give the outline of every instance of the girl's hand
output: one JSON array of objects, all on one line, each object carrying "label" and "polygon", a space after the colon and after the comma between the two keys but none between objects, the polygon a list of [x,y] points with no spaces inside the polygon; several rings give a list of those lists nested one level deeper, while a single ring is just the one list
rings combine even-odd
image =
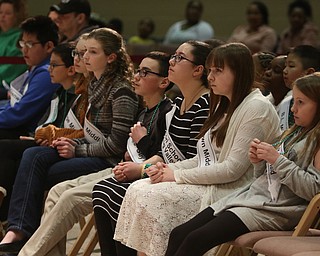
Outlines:
[{"label": "girl's hand", "polygon": [[134,126],[130,128],[131,132],[130,131],[129,135],[132,139],[134,143],[138,143],[140,139],[147,135],[147,129],[143,126],[142,126],[141,122],[137,122],[137,124],[134,124]]},{"label": "girl's hand", "polygon": [[129,155],[128,151],[126,151],[123,158],[125,162],[126,161],[133,161],[131,158],[130,153]]},{"label": "girl's hand", "polygon": [[249,152],[249,156],[250,162],[254,164],[255,163],[257,163],[263,160],[263,159],[258,158],[257,153],[257,147],[260,143],[260,139],[259,141],[256,137],[250,144]]},{"label": "girl's hand", "polygon": [[62,137],[55,140],[52,142],[52,146],[56,148],[60,156],[64,158],[70,159],[75,157],[75,150],[76,142],[68,138]]},{"label": "girl's hand", "polygon": [[150,177],[151,183],[155,183],[171,181],[175,181],[173,170],[169,168],[167,164],[160,162],[157,163],[157,164],[150,167],[146,170],[147,175]]},{"label": "girl's hand", "polygon": [[138,163],[130,162],[121,162],[113,169],[114,175],[115,173],[115,178],[120,182],[126,182],[133,181],[137,180],[141,178],[141,171],[142,165]]},{"label": "girl's hand", "polygon": [[123,168],[122,166],[118,164],[118,165],[113,168],[112,170],[114,174],[115,179],[119,182],[125,182],[127,178],[123,172]]},{"label": "girl's hand", "polygon": [[259,159],[262,159],[266,161],[271,164],[274,164],[280,155],[280,154],[272,145],[265,142],[262,142],[257,145],[257,147],[256,154]]},{"label": "girl's hand", "polygon": [[41,139],[37,139],[39,140],[36,140],[36,143],[41,146],[49,146],[49,144],[48,140],[44,139],[46,140]]}]

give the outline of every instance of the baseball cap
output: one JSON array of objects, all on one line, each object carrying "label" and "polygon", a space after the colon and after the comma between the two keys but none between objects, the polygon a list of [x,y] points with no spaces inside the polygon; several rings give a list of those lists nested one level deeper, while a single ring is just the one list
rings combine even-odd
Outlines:
[{"label": "baseball cap", "polygon": [[52,5],[50,8],[51,11],[55,11],[60,14],[65,14],[74,12],[77,13],[83,13],[88,17],[90,17],[91,12],[91,8],[90,4],[88,0],[61,0],[59,4]]}]

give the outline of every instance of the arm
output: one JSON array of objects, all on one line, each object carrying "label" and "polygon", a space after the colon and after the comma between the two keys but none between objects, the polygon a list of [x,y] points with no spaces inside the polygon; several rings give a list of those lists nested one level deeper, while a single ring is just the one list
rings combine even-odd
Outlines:
[{"label": "arm", "polygon": [[[105,139],[98,143],[76,145],[75,154],[78,157],[105,157],[123,154],[126,147],[128,135],[131,127],[134,123],[135,118],[137,113],[138,105],[137,98],[134,92],[129,89],[124,87],[117,90],[113,95],[112,103],[110,107],[112,110],[111,118],[113,123],[110,126],[110,132],[105,133]],[[77,143],[81,143],[85,140],[77,140]],[[103,119],[106,124],[111,120],[107,120]],[[101,112],[100,115],[107,114]],[[98,127],[103,125],[101,122],[100,124]]]},{"label": "arm", "polygon": [[[251,166],[248,153],[250,142],[255,138],[259,139],[260,141],[273,139],[274,137],[278,135],[278,120],[277,115],[271,105],[268,106],[264,104],[254,106],[254,105],[247,104],[247,108],[243,109],[242,113],[237,118],[242,119],[238,127],[229,127],[229,129],[235,129],[234,133],[234,137],[230,137],[230,134],[227,133],[225,141],[223,146],[221,152],[226,151],[225,158],[210,166],[197,168],[175,170],[174,175],[177,183],[202,184],[219,184],[233,182],[239,179]],[[228,140],[230,145],[225,145]]]},{"label": "arm", "polygon": [[207,22],[203,21],[199,21],[202,23],[199,26],[199,31],[198,29],[199,34],[197,40],[204,40],[212,38],[214,38],[214,30],[212,26]]},{"label": "arm", "polygon": [[281,184],[285,185],[291,189],[294,193],[308,201],[312,199],[315,194],[319,193],[320,189],[320,152],[319,150],[315,156],[313,164],[312,163],[304,169],[299,166],[294,162],[282,155],[278,158],[273,166],[280,176]]},{"label": "arm", "polygon": [[268,51],[273,52],[276,46],[277,40],[277,35],[275,31],[272,28],[268,27],[266,31],[261,45],[260,46],[260,51]]},{"label": "arm", "polygon": [[306,24],[304,29],[303,30],[302,36],[303,40],[302,40],[301,44],[310,45],[317,47],[318,45],[318,29],[313,23],[309,23],[307,24]]},{"label": "arm", "polygon": [[41,67],[37,70],[33,71],[35,72],[29,82],[28,89],[19,102],[17,102],[12,108],[9,103],[0,113],[0,129],[8,129],[18,127],[32,122],[35,125],[49,105],[53,94],[58,87],[50,82],[51,81],[49,73],[46,69]]},{"label": "arm", "polygon": [[170,44],[171,42],[171,38],[174,36],[175,26],[177,26],[176,23],[172,25],[171,25],[166,33],[163,43],[164,44]]},{"label": "arm", "polygon": [[[161,145],[166,129],[165,115],[171,108],[171,101],[169,100],[166,100],[162,101],[151,125],[150,134],[143,137],[137,142],[137,146],[141,153],[147,158],[148,158],[158,153],[161,149]],[[149,126],[149,124],[145,124],[145,128]],[[145,133],[146,135],[146,130]]]}]

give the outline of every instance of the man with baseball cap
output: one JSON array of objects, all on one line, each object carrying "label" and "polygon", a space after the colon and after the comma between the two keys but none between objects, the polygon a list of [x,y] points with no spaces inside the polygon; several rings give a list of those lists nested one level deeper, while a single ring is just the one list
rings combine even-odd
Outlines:
[{"label": "man with baseball cap", "polygon": [[64,36],[61,42],[68,42],[76,40],[81,34],[89,32],[98,26],[90,26],[89,23],[91,11],[91,7],[88,0],[61,0],[59,4],[52,5],[50,8],[51,11],[56,11],[58,14],[58,18],[56,21],[56,23],[59,28],[59,32]]}]

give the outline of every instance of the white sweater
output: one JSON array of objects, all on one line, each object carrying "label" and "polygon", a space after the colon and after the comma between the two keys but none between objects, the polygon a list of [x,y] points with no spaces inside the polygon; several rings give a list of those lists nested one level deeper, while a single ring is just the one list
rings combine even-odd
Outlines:
[{"label": "white sweater", "polygon": [[197,157],[170,165],[170,168],[174,169],[174,175],[177,183],[184,183],[209,185],[203,199],[203,206],[207,206],[220,197],[219,194],[225,195],[224,190],[228,190],[244,186],[252,180],[253,176],[253,167],[249,160],[248,153],[249,145],[253,138],[257,138],[262,141],[271,142],[280,134],[279,125],[279,118],[273,106],[261,93],[259,89],[256,89],[247,96],[237,108],[231,117],[225,140],[218,158],[218,162],[210,166],[202,167],[198,168],[198,159]]}]

